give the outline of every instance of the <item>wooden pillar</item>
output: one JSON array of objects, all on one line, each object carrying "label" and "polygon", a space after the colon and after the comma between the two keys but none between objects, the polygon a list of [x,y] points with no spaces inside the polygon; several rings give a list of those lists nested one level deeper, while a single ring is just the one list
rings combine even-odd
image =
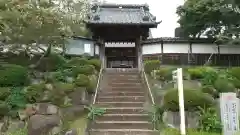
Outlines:
[{"label": "wooden pillar", "polygon": [[136,39],[135,44],[136,51],[137,61],[137,68],[140,70],[138,71],[142,70],[142,61],[143,63],[142,58],[142,51],[141,38],[140,37]]},{"label": "wooden pillar", "polygon": [[100,59],[102,63],[103,68],[106,68],[106,63],[105,50],[105,44],[103,41],[100,45],[99,43],[99,53]]}]

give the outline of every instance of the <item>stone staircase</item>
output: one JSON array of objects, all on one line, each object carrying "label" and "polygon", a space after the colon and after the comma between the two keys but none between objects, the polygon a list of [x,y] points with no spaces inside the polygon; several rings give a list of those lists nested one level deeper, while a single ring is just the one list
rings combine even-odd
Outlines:
[{"label": "stone staircase", "polygon": [[147,113],[144,112],[144,104],[146,101],[146,94],[143,88],[143,84],[141,82],[141,78],[139,73],[137,69],[106,69],[103,77],[103,81],[105,85],[101,87],[96,100],[96,106],[106,108],[106,113],[102,116],[98,117],[92,125],[90,131],[90,135],[159,135],[159,133],[153,130],[153,126]]}]

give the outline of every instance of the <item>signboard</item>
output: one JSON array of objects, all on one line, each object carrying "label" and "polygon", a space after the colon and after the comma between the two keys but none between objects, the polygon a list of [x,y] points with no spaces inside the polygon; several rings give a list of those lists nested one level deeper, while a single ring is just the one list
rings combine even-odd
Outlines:
[{"label": "signboard", "polygon": [[221,93],[220,96],[220,103],[221,115],[221,119],[223,127],[223,134],[226,135],[237,135],[235,134],[239,131],[239,127],[238,110],[238,98],[236,97],[236,93]]}]

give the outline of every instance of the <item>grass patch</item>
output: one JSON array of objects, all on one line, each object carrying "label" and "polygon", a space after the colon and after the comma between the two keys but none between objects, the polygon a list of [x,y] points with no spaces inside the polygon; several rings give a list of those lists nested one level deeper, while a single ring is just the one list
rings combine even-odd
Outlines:
[{"label": "grass patch", "polygon": [[73,121],[70,123],[70,127],[68,128],[72,129],[76,129],[78,133],[78,135],[84,135],[85,134],[85,130],[87,126],[88,121],[87,114],[86,114],[82,115],[82,116],[77,118]]},{"label": "grass patch", "polygon": [[[222,135],[219,133],[214,133],[206,132],[198,131],[190,130],[191,129],[187,130],[187,131],[186,135]],[[169,129],[166,129],[160,134],[165,135],[180,135],[180,131],[177,129],[173,129],[167,128]]]}]

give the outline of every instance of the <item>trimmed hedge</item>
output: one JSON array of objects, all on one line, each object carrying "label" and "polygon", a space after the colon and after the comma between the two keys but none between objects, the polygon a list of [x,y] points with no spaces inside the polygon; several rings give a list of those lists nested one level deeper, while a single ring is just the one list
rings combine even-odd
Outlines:
[{"label": "trimmed hedge", "polygon": [[157,70],[156,70],[155,74],[157,79],[163,81],[167,81],[168,79],[168,81],[172,80],[172,71],[175,69],[173,68],[161,68]]},{"label": "trimmed hedge", "polygon": [[85,66],[81,66],[73,67],[72,70],[73,76],[76,77],[80,74],[89,75],[95,74],[94,73],[94,66],[92,65],[83,65]]},{"label": "trimmed hedge", "polygon": [[101,61],[98,59],[90,59],[88,62],[89,64],[94,66],[97,71],[100,71],[101,67]]},{"label": "trimmed hedge", "polygon": [[226,79],[219,78],[215,81],[214,86],[218,92],[219,93],[232,92],[236,92],[236,88],[235,87],[231,82]]},{"label": "trimmed hedge", "polygon": [[144,69],[146,73],[151,74],[152,71],[159,68],[160,66],[160,61],[158,60],[147,60],[149,61],[145,61],[144,64]]},{"label": "trimmed hedge", "polygon": [[201,88],[201,89],[203,93],[207,93],[211,95],[215,98],[217,98],[219,95],[218,91],[213,87],[215,86],[210,85],[206,85]]},{"label": "trimmed hedge", "polygon": [[0,65],[0,87],[4,87],[19,86],[23,86],[28,84],[29,82],[28,73],[28,69],[24,67],[17,65],[6,64],[4,65]]},{"label": "trimmed hedge", "polygon": [[89,77],[83,74],[79,74],[76,79],[75,81],[75,85],[79,87],[88,87],[90,83],[90,79],[88,78]]},{"label": "trimmed hedge", "polygon": [[25,95],[27,100],[29,103],[33,103],[40,102],[44,95],[44,91],[47,89],[44,83],[40,84],[35,84],[31,85],[24,89],[24,95]]},{"label": "trimmed hedge", "polygon": [[[206,93],[200,92],[202,91],[196,90],[195,90],[188,89],[184,90],[184,96],[185,110],[189,111],[193,111],[198,109],[198,107],[202,107],[202,108],[211,106],[214,104],[214,100],[212,96]],[[166,91],[168,92],[164,95],[164,104],[163,106],[165,110],[172,111],[179,111],[179,103],[178,94],[178,90],[173,89],[173,90]]]}]

